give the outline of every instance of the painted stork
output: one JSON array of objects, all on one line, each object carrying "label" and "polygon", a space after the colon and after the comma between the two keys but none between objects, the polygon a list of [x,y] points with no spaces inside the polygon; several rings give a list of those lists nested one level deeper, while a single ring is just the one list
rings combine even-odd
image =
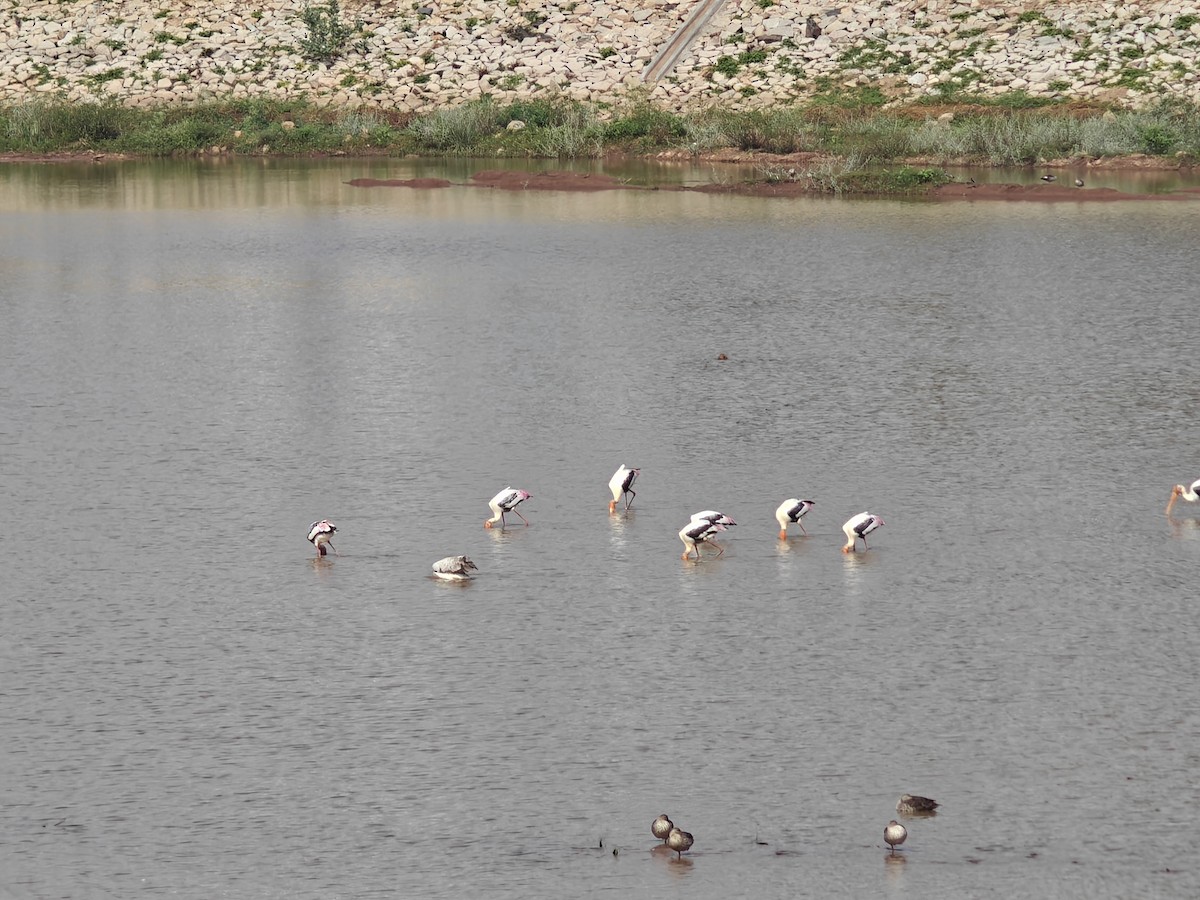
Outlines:
[{"label": "painted stork", "polygon": [[1170,515],[1174,503],[1177,498],[1181,498],[1187,502],[1194,503],[1200,500],[1200,478],[1189,485],[1178,484],[1173,487],[1170,499],[1166,508],[1166,514]]},{"label": "painted stork", "polygon": [[736,521],[731,517],[715,510],[706,510],[695,513],[691,516],[691,521],[706,521],[727,527],[737,525]]},{"label": "painted stork", "polygon": [[505,527],[504,513],[512,512],[522,519],[527,527],[530,522],[515,508],[521,503],[531,498],[531,494],[524,490],[507,487],[488,502],[494,516],[483,523],[485,528],[493,528],[496,522],[500,522],[501,528]]},{"label": "painted stork", "polygon": [[336,555],[340,555],[331,542],[332,536],[336,533],[337,529],[333,523],[327,520],[321,520],[311,524],[307,539],[315,546],[319,559],[327,555],[326,547],[333,550]]},{"label": "painted stork", "polygon": [[674,824],[666,814],[662,814],[654,820],[651,827],[653,836],[661,841],[666,842],[672,829],[674,828]]},{"label": "painted stork", "polygon": [[884,841],[890,845],[892,853],[895,853],[895,848],[904,843],[907,837],[907,831],[905,827],[893,819],[889,822],[884,831]]},{"label": "painted stork", "polygon": [[673,827],[669,833],[667,840],[667,844],[668,848],[677,852],[677,858],[681,858],[682,852],[688,851],[693,845],[693,837],[690,833],[683,831],[677,827]]},{"label": "painted stork", "polygon": [[477,566],[465,555],[446,557],[435,562],[432,567],[434,573],[438,578],[451,581],[462,581],[471,579],[470,571],[477,571]]},{"label": "painted stork", "polygon": [[881,517],[865,511],[849,519],[843,526],[843,531],[847,537],[847,544],[841,549],[846,553],[853,552],[856,548],[857,539],[862,538],[864,545],[864,549],[867,549],[866,535],[872,532],[885,524]]},{"label": "painted stork", "polygon": [[622,463],[608,484],[614,498],[609,505],[609,512],[613,513],[617,504],[625,493],[629,495],[625,503],[625,509],[628,510],[637,493],[632,488],[633,483],[640,474],[640,469],[628,467]]},{"label": "painted stork", "polygon": [[801,520],[814,505],[814,501],[796,498],[792,498],[783,502],[776,511],[775,516],[780,526],[779,538],[786,541],[788,524],[796,524],[806,536],[806,531]]},{"label": "painted stork", "polygon": [[714,535],[727,529],[724,524],[703,519],[693,519],[684,528],[680,530],[678,534],[686,549],[680,558],[687,560],[693,550],[698,561],[700,557],[699,545],[703,543],[710,543],[718,549],[718,556],[723,555],[723,548],[712,540]]},{"label": "painted stork", "polygon": [[896,808],[901,815],[918,816],[929,816],[934,815],[939,805],[937,801],[926,797],[904,794],[899,798]]}]

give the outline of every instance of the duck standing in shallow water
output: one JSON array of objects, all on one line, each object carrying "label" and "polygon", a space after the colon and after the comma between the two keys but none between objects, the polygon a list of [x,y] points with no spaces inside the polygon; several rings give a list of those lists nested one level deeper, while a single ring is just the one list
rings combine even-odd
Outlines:
[{"label": "duck standing in shallow water", "polygon": [[866,535],[881,527],[886,523],[880,517],[865,511],[849,519],[843,526],[843,531],[847,537],[847,543],[842,549],[845,554],[855,551],[858,537],[863,540],[864,549],[867,549]]},{"label": "duck standing in shallow water", "polygon": [[327,547],[333,550],[336,555],[340,555],[330,541],[337,530],[336,526],[328,520],[322,520],[311,524],[307,539],[316,547],[318,558],[327,556]]},{"label": "duck standing in shallow water", "polygon": [[912,816],[927,815],[934,815],[939,805],[937,801],[930,798],[908,794],[904,794],[899,798],[896,808],[899,814]]},{"label": "duck standing in shallow water", "polygon": [[1200,478],[1189,485],[1178,484],[1173,487],[1170,499],[1166,508],[1166,515],[1170,515],[1174,503],[1178,497],[1189,503],[1196,503],[1200,498]]},{"label": "duck standing in shallow water", "polygon": [[787,533],[787,525],[792,524],[798,525],[803,534],[808,535],[801,520],[814,505],[814,501],[796,498],[787,500],[777,508],[775,515],[780,527],[779,538],[786,541]]},{"label": "duck standing in shallow water", "polygon": [[653,821],[651,828],[653,836],[665,843],[675,825],[666,814],[662,814]]},{"label": "duck standing in shallow water", "polygon": [[484,521],[484,527],[489,529],[493,528],[496,522],[500,522],[501,528],[505,527],[504,513],[513,512],[528,526],[530,522],[515,508],[521,503],[531,498],[531,494],[524,490],[507,487],[489,501],[489,505],[493,512],[493,518]]},{"label": "duck standing in shallow water", "polygon": [[667,847],[677,853],[677,858],[681,858],[682,853],[687,851],[693,846],[693,835],[674,826],[670,832],[667,839]]},{"label": "duck standing in shallow water", "polygon": [[895,848],[904,843],[907,837],[907,832],[906,828],[895,820],[891,820],[885,828],[884,833],[884,841],[890,845],[892,853],[895,853]]}]

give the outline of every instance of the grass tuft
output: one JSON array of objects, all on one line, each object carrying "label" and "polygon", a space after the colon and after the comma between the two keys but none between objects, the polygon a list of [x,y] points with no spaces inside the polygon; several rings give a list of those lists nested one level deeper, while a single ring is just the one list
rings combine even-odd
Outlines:
[{"label": "grass tuft", "polygon": [[[419,116],[393,111],[320,107],[301,101],[250,99],[151,109],[123,107],[114,101],[84,103],[44,99],[0,107],[0,151],[34,153],[69,150],[94,150],[162,156],[208,152],[214,145],[238,153],[259,153],[265,144],[275,154],[306,154],[371,148],[374,152],[488,156],[595,157],[609,150],[645,153],[682,149],[695,155],[727,148],[777,155],[808,153],[879,167],[915,158],[1007,165],[1033,164],[1045,159],[1133,154],[1200,157],[1200,108],[1183,101],[1167,101],[1136,110],[1043,105],[1050,101],[1014,92],[1004,100],[964,94],[952,120],[933,119],[931,107],[916,104],[900,109],[879,109],[871,88],[849,89],[826,84],[813,102],[745,111],[712,108],[679,115],[638,95],[617,109],[559,98],[519,100],[505,105],[489,97]],[[813,177],[826,186],[842,185],[845,173],[831,164]],[[525,127],[508,129],[517,120]]]}]

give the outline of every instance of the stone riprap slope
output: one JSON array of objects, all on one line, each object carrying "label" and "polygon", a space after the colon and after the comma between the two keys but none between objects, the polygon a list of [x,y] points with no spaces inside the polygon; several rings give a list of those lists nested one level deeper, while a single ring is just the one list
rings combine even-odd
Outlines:
[{"label": "stone riprap slope", "polygon": [[[1015,91],[1137,105],[1165,96],[1200,101],[1200,6],[1185,2],[1004,5],[940,0],[887,2],[819,8],[793,0],[730,0],[716,12],[670,74],[654,85],[642,82],[647,68],[699,0],[628,0],[504,0],[420,0],[410,3],[344,0],[336,21],[354,28],[342,54],[324,64],[302,49],[315,33],[301,18],[307,5],[326,12],[329,4],[274,0],[0,0],[0,102],[63,98],[73,101],[112,98],[129,105],[153,105],[260,96],[303,97],[318,103],[422,111],[490,94],[498,100],[556,96],[615,103],[636,94],[678,110],[710,105],[744,109],[793,101],[830,88],[880,87],[888,96],[911,100],[960,88],[992,94]],[[822,28],[820,36],[806,37],[805,21],[810,15]]]}]

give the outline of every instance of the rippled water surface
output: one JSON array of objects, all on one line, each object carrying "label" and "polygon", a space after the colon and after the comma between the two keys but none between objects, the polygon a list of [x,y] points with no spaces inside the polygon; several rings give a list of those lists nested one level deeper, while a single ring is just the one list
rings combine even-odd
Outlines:
[{"label": "rippled water surface", "polygon": [[[1163,516],[1171,484],[1198,478],[1194,203],[1008,204],[757,200],[662,192],[570,194],[350,188],[351,177],[411,177],[401,162],[0,168],[0,506],[6,519],[0,645],[0,897],[558,898],[563,897],[1195,897],[1200,891],[1193,819],[1200,794],[1200,613],[1193,581],[1200,550],[1200,509],[1183,504]],[[685,563],[676,531],[703,507],[735,516],[723,556]],[[891,857],[881,835],[903,791],[937,797],[937,817],[908,820],[909,841]],[[528,526],[484,531],[488,499],[507,484],[529,489]],[[886,519],[865,553],[840,554],[842,521],[866,508]],[[649,822],[665,811],[696,837],[682,861],[655,850]],[[609,517],[607,480],[621,462],[643,468],[632,511]],[[794,495],[816,500],[804,535],[780,542],[773,509]],[[466,552],[481,570],[468,585],[431,581],[433,560]],[[337,522],[339,558],[315,561],[306,528],[322,516]]]}]

